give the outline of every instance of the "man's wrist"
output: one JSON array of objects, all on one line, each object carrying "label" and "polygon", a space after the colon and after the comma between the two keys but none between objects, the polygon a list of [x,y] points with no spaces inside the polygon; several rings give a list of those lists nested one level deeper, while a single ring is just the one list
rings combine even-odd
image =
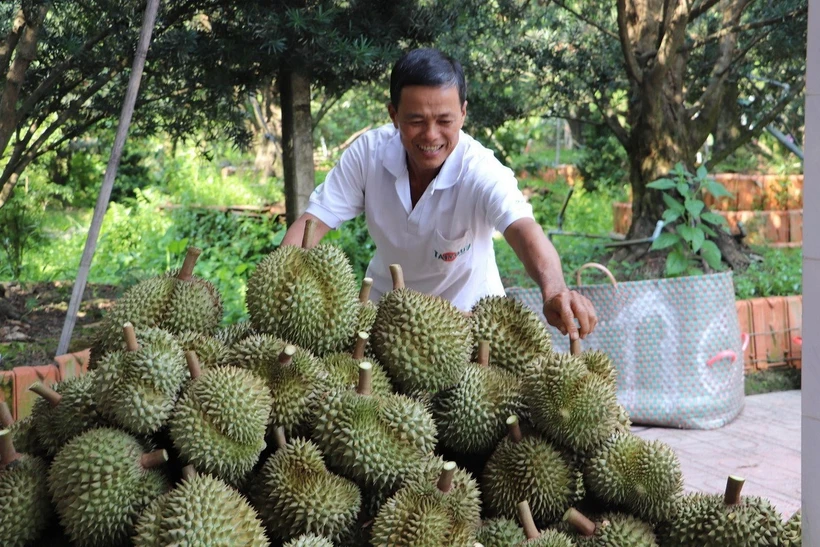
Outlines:
[{"label": "man's wrist", "polygon": [[549,302],[558,295],[563,292],[568,291],[568,286],[564,283],[556,284],[554,283],[542,288],[542,302],[545,304]]}]

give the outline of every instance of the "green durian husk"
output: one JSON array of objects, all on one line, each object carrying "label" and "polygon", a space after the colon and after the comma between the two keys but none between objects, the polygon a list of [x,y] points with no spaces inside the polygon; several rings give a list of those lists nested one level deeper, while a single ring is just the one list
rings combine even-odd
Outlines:
[{"label": "green durian husk", "polygon": [[307,349],[319,356],[329,353],[343,351],[353,336],[358,317],[357,283],[351,266],[344,252],[334,245],[321,244],[311,249],[289,246],[279,247],[260,262],[248,281],[246,297],[251,325],[261,333],[267,333]]},{"label": "green durian husk", "polygon": [[48,465],[42,458],[23,454],[20,458],[0,468],[0,541],[0,545],[7,547],[24,547],[35,544],[50,523],[53,513],[47,482]]},{"label": "green durian husk", "polygon": [[426,295],[404,287],[385,294],[380,300],[376,319],[372,331],[373,351],[399,389],[404,393],[421,392],[433,393],[456,386],[468,364],[472,348],[472,333],[469,320],[449,302],[440,297]]},{"label": "green durian husk", "polygon": [[[579,546],[588,547],[659,547],[655,534],[651,525],[640,520],[630,515],[618,513],[606,513],[600,517],[600,522],[596,523],[595,533],[589,537],[579,536],[577,542]],[[693,547],[698,544],[689,544]]]},{"label": "green durian husk", "polygon": [[469,364],[457,385],[450,389],[441,391],[432,397],[431,410],[437,425],[441,443],[446,448],[462,454],[489,454],[504,435],[507,428],[505,422],[510,415],[519,415],[523,409],[523,399],[520,393],[520,380],[513,374],[501,368]]},{"label": "green durian husk", "polygon": [[612,360],[605,352],[598,350],[587,350],[582,352],[579,356],[581,360],[590,372],[596,374],[616,387],[617,379],[617,370]]},{"label": "green durian husk", "polygon": [[789,519],[784,525],[783,530],[781,544],[784,547],[802,547],[802,520],[801,511],[799,508]]},{"label": "green durian husk", "polygon": [[359,363],[366,361],[372,363],[372,383],[371,387],[373,395],[385,395],[393,393],[392,385],[387,374],[378,362],[367,358],[355,359],[348,353],[335,353],[325,356],[322,360],[329,375],[328,384],[331,390],[340,389],[355,390],[358,384],[359,376]]},{"label": "green durian husk", "polygon": [[210,335],[216,331],[223,315],[223,306],[221,297],[215,286],[211,283],[195,276],[185,281],[177,279],[177,270],[168,274],[174,282],[174,288],[171,297],[166,306],[165,313],[159,327],[174,334],[178,334],[190,331]]},{"label": "green durian husk", "polygon": [[575,543],[570,535],[560,531],[548,529],[541,531],[539,537],[516,544],[511,544],[523,547],[574,547]]},{"label": "green durian husk", "polygon": [[401,488],[383,504],[373,524],[370,543],[375,546],[416,547],[459,547],[473,544],[480,521],[480,493],[475,480],[467,473],[457,467],[453,476],[451,489],[445,493],[438,488],[437,484],[445,463],[441,458],[435,457],[427,460],[419,470],[411,473]]},{"label": "green durian husk", "polygon": [[183,481],[173,490],[154,500],[142,513],[137,523],[134,547],[163,547],[173,545],[189,545],[266,547],[270,544],[255,510],[243,496],[220,480],[207,475],[198,475]]},{"label": "green durian husk", "polygon": [[285,543],[283,547],[334,547],[333,542],[326,538],[312,534],[306,534]]},{"label": "green durian husk", "polygon": [[152,501],[167,491],[170,485],[162,471],[155,469],[144,469],[139,462],[145,449],[136,438],[122,431],[109,428],[91,429],[69,441],[54,459],[48,473],[48,487],[62,526],[75,545],[82,546],[115,546],[127,543],[140,512]]},{"label": "green durian husk", "polygon": [[331,469],[357,482],[360,487],[382,491],[393,489],[409,474],[423,464],[425,458],[432,453],[436,444],[436,429],[433,419],[424,405],[405,396],[393,394],[384,396],[360,395],[354,391],[334,391],[322,403],[312,437],[325,456]]},{"label": "green durian husk", "polygon": [[184,461],[193,465],[199,472],[212,474],[233,485],[241,483],[253,468],[266,445],[265,438],[270,413],[271,401],[270,393],[264,382],[250,372],[239,368],[225,366],[206,370],[188,385],[177,403],[169,423],[171,439]]},{"label": "green durian husk", "polygon": [[654,522],[669,519],[675,506],[675,500],[682,493],[683,479],[679,460],[673,450],[667,445],[659,441],[648,441],[631,434],[617,433],[600,448],[587,460],[585,468],[585,478],[590,492],[602,501],[625,509],[639,518]]},{"label": "green durian husk", "polygon": [[533,519],[538,527],[546,527],[560,519],[566,511],[584,497],[582,472],[570,463],[569,457],[540,435],[526,435],[517,443],[507,437],[501,440],[485,466],[481,481],[486,512],[489,516],[513,519],[517,518],[519,502],[526,499],[529,503]]},{"label": "green durian husk", "polygon": [[285,540],[291,539],[303,534],[312,533],[338,541],[351,533],[361,506],[361,494],[356,484],[327,470],[322,454],[313,442],[300,438],[295,438],[274,453],[263,465],[257,477],[253,498],[271,538]]},{"label": "green durian husk", "polygon": [[228,353],[228,349],[226,345],[214,336],[205,335],[191,331],[187,331],[176,336],[176,339],[184,352],[193,351],[196,353],[201,369],[216,366],[220,366],[226,364]]},{"label": "green durian husk", "polygon": [[478,529],[476,533],[476,541],[486,547],[506,547],[515,546],[526,541],[526,535],[516,520],[504,518],[497,518],[484,521]]},{"label": "green durian husk", "polygon": [[33,420],[31,414],[22,419],[16,421],[8,428],[12,437],[16,450],[20,453],[47,458],[49,457],[46,449],[39,441]]},{"label": "green durian husk", "polygon": [[290,364],[280,364],[279,355],[289,343],[266,334],[249,337],[236,344],[228,353],[227,363],[250,371],[266,382],[272,396],[270,423],[274,426],[283,426],[288,437],[307,434],[311,431],[321,399],[330,389],[330,380],[328,372],[321,362],[310,352],[297,346]]},{"label": "green durian husk", "polygon": [[482,298],[472,307],[471,316],[473,339],[476,343],[472,351],[472,360],[477,360],[478,349],[477,342],[486,339],[490,344],[490,364],[504,369],[521,377],[526,375],[529,363],[538,356],[551,354],[552,350],[551,337],[545,325],[533,311],[517,300],[501,296],[487,296]]},{"label": "green durian husk", "polygon": [[213,337],[223,344],[228,349],[248,337],[257,334],[252,327],[249,321],[242,321],[219,328],[214,334]]},{"label": "green durian husk", "polygon": [[723,495],[694,493],[682,496],[677,502],[674,518],[659,525],[658,530],[661,545],[665,547],[687,547],[695,545],[702,547],[725,547],[778,546],[783,532],[783,523],[780,515],[768,500],[754,496],[743,496],[741,502],[735,506],[725,504]]},{"label": "green durian husk", "polygon": [[101,360],[94,381],[94,386],[99,413],[108,420],[132,433],[140,435],[155,433],[167,423],[185,381],[190,377],[182,349],[171,333],[160,329],[150,328],[135,331],[139,348],[135,351],[114,351]]},{"label": "green durian husk", "polygon": [[[51,387],[62,396],[58,405],[54,406],[44,398],[38,397],[33,406],[31,416],[33,429],[37,437],[38,445],[44,448],[49,457],[53,457],[69,440],[90,429],[104,424],[103,418],[98,414],[94,388],[96,370],[55,384]],[[20,451],[25,452],[22,444]]]},{"label": "green durian husk", "polygon": [[536,428],[555,442],[575,452],[588,453],[602,445],[618,428],[619,409],[614,386],[600,376],[590,372],[578,357],[555,352],[550,357],[533,360],[531,374],[523,382],[522,391],[526,405],[530,411],[532,421]]}]

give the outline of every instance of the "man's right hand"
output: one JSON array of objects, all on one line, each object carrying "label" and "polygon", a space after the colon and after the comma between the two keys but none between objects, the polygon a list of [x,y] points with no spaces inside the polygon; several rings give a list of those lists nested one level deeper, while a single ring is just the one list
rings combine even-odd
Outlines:
[{"label": "man's right hand", "polygon": [[289,245],[302,246],[306,222],[313,219],[315,226],[313,240],[310,245],[310,247],[314,246],[330,231],[330,227],[313,215],[308,213],[304,213],[289,227],[281,243],[281,246]]}]

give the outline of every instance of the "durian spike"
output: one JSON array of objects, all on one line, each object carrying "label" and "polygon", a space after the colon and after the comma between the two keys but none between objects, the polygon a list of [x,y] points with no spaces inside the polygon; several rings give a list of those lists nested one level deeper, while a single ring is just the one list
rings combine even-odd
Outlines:
[{"label": "durian spike", "polygon": [[193,349],[185,352],[185,356],[189,372],[192,379],[194,380],[201,376],[201,367],[196,353]]},{"label": "durian spike", "polygon": [[127,322],[123,324],[123,334],[127,349],[132,352],[139,350],[139,345],[137,341],[134,327],[131,322]]},{"label": "durian spike", "polygon": [[46,399],[52,407],[56,407],[60,403],[62,396],[52,388],[40,382],[36,382],[29,387],[29,390]]},{"label": "durian spike", "polygon": [[274,437],[277,448],[281,449],[286,447],[287,443],[286,435],[285,434],[285,430],[283,426],[277,426],[274,431]]},{"label": "durian spike", "polygon": [[581,513],[577,509],[570,507],[565,513],[562,520],[567,522],[573,526],[582,536],[590,537],[594,535],[596,528],[596,524]]},{"label": "durian spike", "polygon": [[359,376],[357,388],[356,390],[359,395],[370,395],[372,392],[372,363],[365,361],[358,364],[359,372]]},{"label": "durian spike", "polygon": [[580,338],[575,340],[570,341],[570,351],[572,355],[578,355],[582,353],[582,350]]},{"label": "durian spike", "polygon": [[161,465],[167,462],[169,458],[167,450],[163,449],[159,449],[151,452],[143,453],[140,459],[140,465],[145,469],[150,469]]},{"label": "durian spike", "polygon": [[452,461],[445,462],[437,484],[437,487],[441,492],[446,493],[452,489],[452,484],[456,469],[456,463]]},{"label": "durian spike", "polygon": [[183,281],[187,281],[191,279],[195,265],[201,253],[201,249],[194,247],[189,247],[181,269],[176,278]]},{"label": "durian spike", "polygon": [[527,500],[522,500],[517,505],[517,510],[519,521],[524,529],[525,534],[528,540],[535,539],[541,536],[537,528],[533,519],[530,507]]},{"label": "durian spike", "polygon": [[4,401],[0,401],[0,429],[10,428],[15,422],[7,403]]},{"label": "durian spike", "polygon": [[367,304],[371,290],[373,283],[373,279],[368,277],[363,278],[359,295],[359,302],[362,304]]},{"label": "durian spike", "polygon": [[490,350],[490,342],[487,340],[480,340],[478,348],[478,364],[482,366],[489,366]]},{"label": "durian spike", "polygon": [[478,542],[475,542],[473,545],[473,547],[484,547],[484,545]]},{"label": "durian spike", "polygon": [[305,225],[305,229],[303,234],[302,245],[302,249],[308,249],[312,248],[315,229],[316,225],[315,221],[311,219],[306,221]]},{"label": "durian spike", "polygon": [[405,285],[403,275],[403,271],[400,264],[392,264],[389,266],[393,282],[393,289],[395,290],[405,288]]},{"label": "durian spike", "polygon": [[289,365],[292,363],[293,357],[296,351],[296,346],[288,344],[283,349],[281,353],[279,354],[278,359],[279,364],[284,365]]},{"label": "durian spike", "polygon": [[182,468],[182,479],[187,481],[197,476],[198,474],[195,468],[192,464],[188,464]]},{"label": "durian spike", "polygon": [[508,436],[510,440],[514,443],[518,443],[522,440],[523,436],[520,426],[518,417],[514,415],[510,415],[506,420],[506,424],[508,429]]},{"label": "durian spike", "polygon": [[368,333],[364,331],[359,331],[357,337],[356,344],[352,353],[352,357],[355,359],[360,359],[364,358],[366,345],[367,345],[369,337]]},{"label": "durian spike", "polygon": [[13,442],[11,431],[7,429],[0,430],[0,467],[3,467],[13,462],[22,457],[15,449]]},{"label": "durian spike", "polygon": [[744,478],[734,475],[730,475],[727,480],[727,483],[725,491],[724,502],[727,505],[736,505],[741,503],[741,491],[745,482]]}]

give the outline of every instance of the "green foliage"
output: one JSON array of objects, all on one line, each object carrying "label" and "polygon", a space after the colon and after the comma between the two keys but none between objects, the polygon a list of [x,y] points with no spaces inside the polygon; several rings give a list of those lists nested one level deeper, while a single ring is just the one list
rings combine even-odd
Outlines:
[{"label": "green foliage", "polygon": [[359,281],[364,277],[369,263],[375,252],[375,246],[368,232],[365,215],[361,214],[357,217],[342,224],[339,229],[330,231],[323,240],[340,246],[344,251],[350,260],[355,274]]},{"label": "green foliage", "polygon": [[585,126],[585,143],[578,160],[577,166],[583,181],[584,189],[591,190],[622,185],[629,180],[628,158],[625,149],[613,134],[603,126]]},{"label": "green foliage", "polygon": [[778,248],[765,248],[761,250],[762,260],[752,263],[745,271],[734,276],[735,293],[738,299],[748,299],[758,297],[781,296],[797,295],[802,294],[802,249]]},{"label": "green foliage", "polygon": [[667,207],[662,217],[667,226],[674,226],[674,231],[663,232],[652,244],[652,250],[668,250],[665,268],[665,272],[668,277],[684,275],[694,275],[704,273],[698,263],[704,264],[714,270],[722,270],[722,258],[720,250],[711,238],[717,237],[716,229],[725,229],[725,218],[709,211],[704,211],[705,205],[702,199],[704,191],[718,197],[731,195],[723,185],[708,177],[705,166],[699,167],[694,175],[679,162],[670,173],[671,178],[662,178],[647,184],[647,187],[663,191],[662,198]]}]

